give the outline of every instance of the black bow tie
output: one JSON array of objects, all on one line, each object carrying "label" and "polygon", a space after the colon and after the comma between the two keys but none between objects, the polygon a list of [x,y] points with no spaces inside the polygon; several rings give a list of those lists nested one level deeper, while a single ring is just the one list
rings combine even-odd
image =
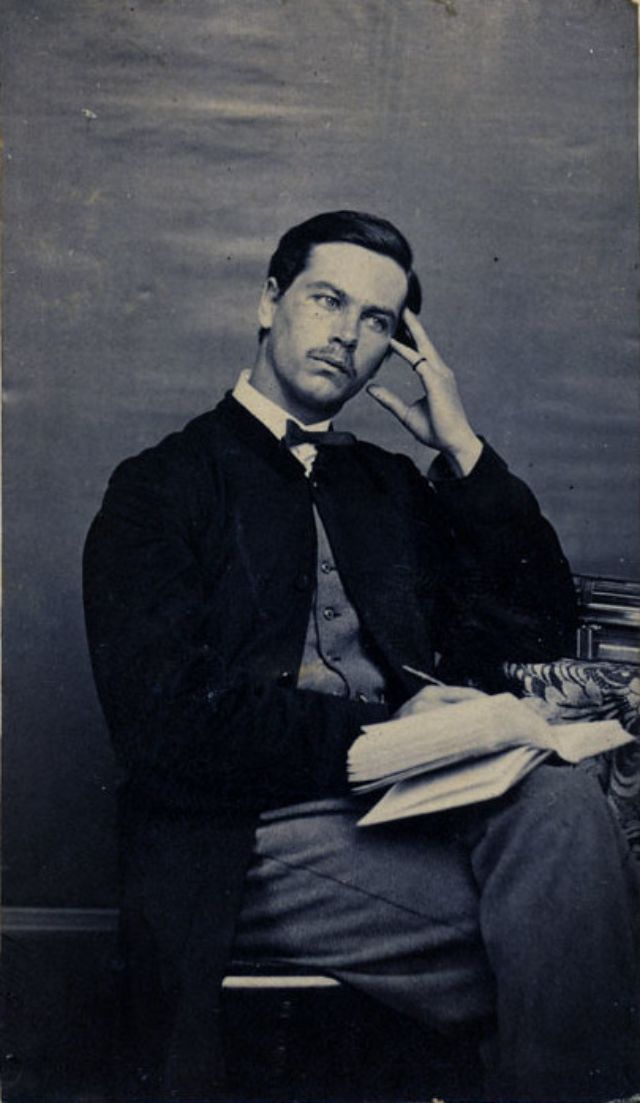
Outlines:
[{"label": "black bow tie", "polygon": [[337,432],[332,430],[316,432],[309,432],[300,427],[298,423],[288,419],[286,423],[286,431],[283,440],[287,447],[291,448],[304,443],[308,443],[317,447],[325,445],[334,446],[342,446],[354,444],[356,440],[355,436],[348,432]]}]

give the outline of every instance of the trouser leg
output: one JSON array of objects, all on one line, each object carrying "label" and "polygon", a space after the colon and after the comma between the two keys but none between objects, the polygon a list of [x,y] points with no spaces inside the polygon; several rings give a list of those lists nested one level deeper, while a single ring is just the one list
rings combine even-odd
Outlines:
[{"label": "trouser leg", "polygon": [[424,1022],[447,1030],[491,1017],[494,1003],[492,977],[480,939],[477,891],[464,845],[439,833],[436,822],[391,825],[382,829],[357,828],[358,810],[313,810],[284,817],[258,829],[256,859],[247,879],[234,952],[242,956],[283,960],[332,974],[389,1005]]},{"label": "trouser leg", "polygon": [[455,834],[469,846],[472,866],[480,892],[480,922],[483,942],[496,980],[499,1060],[491,1098],[562,1100],[595,1100],[628,1095],[640,1088],[640,1034],[638,1028],[638,922],[639,914],[638,869],[596,783],[579,771],[542,766],[507,797],[484,810],[479,806],[460,815]]}]

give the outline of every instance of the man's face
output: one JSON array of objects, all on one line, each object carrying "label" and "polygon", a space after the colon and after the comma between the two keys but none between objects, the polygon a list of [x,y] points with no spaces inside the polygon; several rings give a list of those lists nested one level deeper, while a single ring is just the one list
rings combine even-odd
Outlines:
[{"label": "man's face", "polygon": [[313,247],[306,266],[282,296],[274,280],[268,280],[260,300],[259,323],[270,332],[262,343],[251,381],[255,387],[303,422],[315,422],[334,415],[348,399],[358,392],[376,372],[387,352],[406,298],[408,282],[403,270],[393,259],[349,243],[327,243]]}]

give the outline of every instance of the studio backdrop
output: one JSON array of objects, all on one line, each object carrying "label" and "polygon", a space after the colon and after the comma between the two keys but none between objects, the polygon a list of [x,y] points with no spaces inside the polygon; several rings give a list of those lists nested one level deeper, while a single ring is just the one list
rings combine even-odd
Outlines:
[{"label": "studio backdrop", "polygon": [[[537,493],[577,572],[632,578],[640,576],[637,507],[636,275],[635,6],[626,0],[68,0],[5,0],[2,12],[5,246],[4,251],[4,547],[5,701],[4,716],[4,902],[24,908],[102,908],[115,904],[114,792],[117,775],[92,683],[85,644],[80,588],[83,539],[114,465],[214,404],[255,354],[257,298],[269,255],[286,227],[325,208],[367,209],[395,220],[413,243],[425,293],[423,322],[445,359],[456,370],[471,420]],[[425,461],[389,417],[364,395],[340,419],[356,433]],[[395,356],[382,373],[409,397],[417,382]]]}]

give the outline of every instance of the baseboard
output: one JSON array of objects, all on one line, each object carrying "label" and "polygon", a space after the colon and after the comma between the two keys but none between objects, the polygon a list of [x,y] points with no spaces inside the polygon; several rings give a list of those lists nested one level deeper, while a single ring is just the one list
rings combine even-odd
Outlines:
[{"label": "baseboard", "polygon": [[53,933],[108,933],[117,931],[118,917],[118,908],[60,908],[38,907],[16,907],[10,906],[2,909],[2,931],[7,934],[34,933],[48,934]]}]

